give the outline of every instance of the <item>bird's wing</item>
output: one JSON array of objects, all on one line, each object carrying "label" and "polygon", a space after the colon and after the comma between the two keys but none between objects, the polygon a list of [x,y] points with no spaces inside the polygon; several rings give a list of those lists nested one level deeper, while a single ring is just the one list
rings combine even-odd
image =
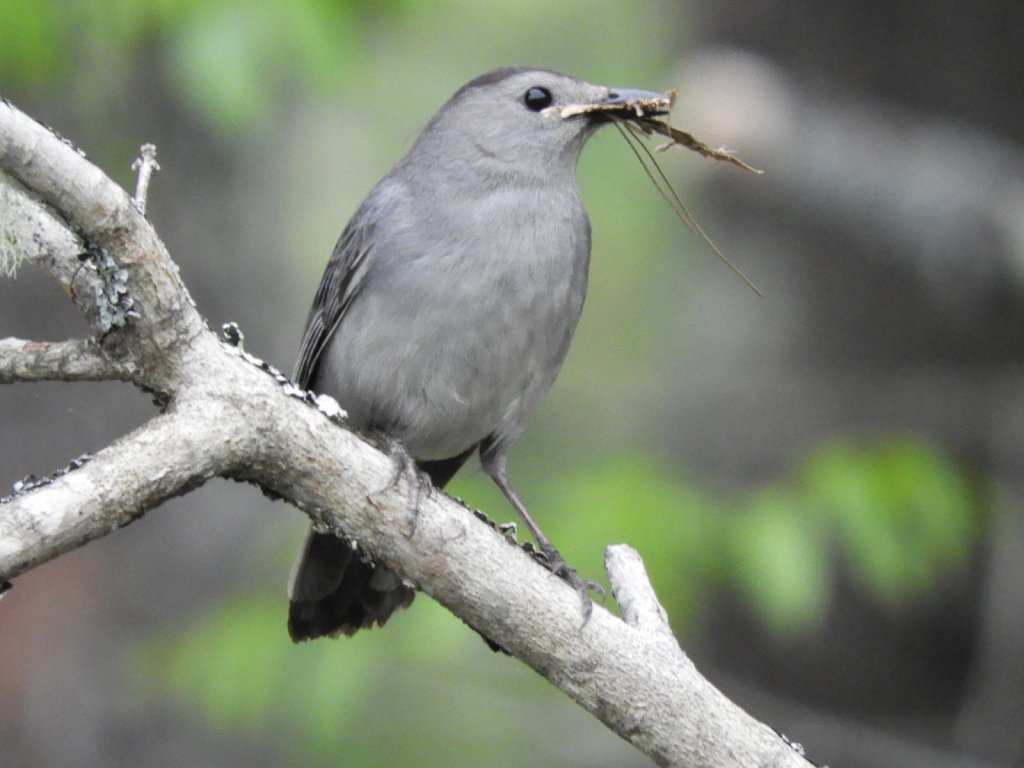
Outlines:
[{"label": "bird's wing", "polygon": [[375,226],[372,220],[363,220],[357,225],[353,219],[342,233],[323,275],[308,317],[294,376],[296,383],[303,388],[309,388],[316,376],[322,353],[339,325],[352,301],[360,290],[367,270]]}]

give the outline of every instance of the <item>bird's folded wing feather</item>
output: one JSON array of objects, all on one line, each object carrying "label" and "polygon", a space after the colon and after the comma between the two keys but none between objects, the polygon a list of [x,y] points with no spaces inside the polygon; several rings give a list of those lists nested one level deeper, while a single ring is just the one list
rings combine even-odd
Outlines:
[{"label": "bird's folded wing feather", "polygon": [[375,227],[372,221],[357,224],[353,221],[345,230],[336,246],[319,285],[306,325],[294,377],[297,384],[304,388],[309,388],[315,377],[322,354],[363,283],[372,250],[372,237]]}]

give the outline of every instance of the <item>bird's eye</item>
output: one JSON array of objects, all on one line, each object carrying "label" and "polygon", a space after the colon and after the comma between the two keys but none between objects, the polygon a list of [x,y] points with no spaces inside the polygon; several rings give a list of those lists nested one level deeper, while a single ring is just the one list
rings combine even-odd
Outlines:
[{"label": "bird's eye", "polygon": [[546,88],[539,86],[533,86],[526,91],[523,97],[523,101],[526,107],[533,111],[538,112],[546,108],[552,104],[553,98],[551,92]]}]

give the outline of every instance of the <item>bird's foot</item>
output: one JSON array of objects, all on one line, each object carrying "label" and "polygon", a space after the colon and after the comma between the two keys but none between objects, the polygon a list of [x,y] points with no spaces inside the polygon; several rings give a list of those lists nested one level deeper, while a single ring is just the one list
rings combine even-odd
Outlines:
[{"label": "bird's foot", "polygon": [[574,588],[580,597],[583,617],[585,626],[592,614],[593,607],[592,592],[598,595],[602,601],[605,597],[605,591],[602,585],[595,581],[582,578],[575,569],[571,567],[560,553],[548,541],[540,542],[539,560],[554,574],[565,581]]},{"label": "bird's foot", "polygon": [[367,496],[369,503],[376,505],[374,497],[385,494],[394,489],[405,479],[407,486],[407,504],[410,528],[408,535],[410,539],[415,533],[418,520],[420,496],[431,493],[433,486],[430,477],[420,470],[400,440],[384,435],[379,438],[378,447],[392,460],[393,472],[387,486]]}]

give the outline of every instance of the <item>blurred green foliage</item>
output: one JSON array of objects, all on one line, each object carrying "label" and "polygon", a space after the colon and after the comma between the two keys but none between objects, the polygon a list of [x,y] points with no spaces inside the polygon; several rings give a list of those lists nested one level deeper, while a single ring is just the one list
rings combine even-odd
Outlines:
[{"label": "blurred green foliage", "polygon": [[841,439],[822,444],[788,482],[756,491],[732,520],[731,566],[738,586],[768,626],[783,633],[819,626],[827,614],[830,586],[841,567],[860,583],[862,590],[893,610],[939,585],[943,577],[964,567],[979,534],[978,499],[963,473],[923,442],[902,436],[860,449]]},{"label": "blurred green foliage", "polygon": [[807,507],[820,510],[833,524],[832,536],[866,589],[897,605],[934,586],[943,573],[963,563],[980,532],[979,501],[964,476],[922,442],[902,437],[868,450],[858,450],[842,440],[827,445],[812,456],[801,472],[799,482]]},{"label": "blurred green foliage", "polygon": [[0,77],[5,82],[26,85],[51,84],[65,75],[68,69],[67,55],[72,28],[62,12],[63,5],[57,2],[37,2],[33,0],[6,0],[3,10],[5,25],[4,44],[0,48]]},{"label": "blurred green foliage", "polygon": [[6,0],[4,7],[4,45],[0,47],[0,79],[26,86],[55,85],[73,72],[77,87],[72,92],[100,109],[121,98],[117,85],[130,75],[141,54],[155,55],[169,84],[211,124],[225,131],[235,131],[262,118],[295,88],[322,93],[345,82],[356,71],[366,46],[365,23],[367,14],[378,20],[398,11],[403,1],[369,2],[362,0],[261,0],[255,3],[232,0],[74,0]]},{"label": "blurred green foliage", "polygon": [[180,93],[185,94],[204,114],[215,117],[224,127],[239,128],[265,116],[291,87],[311,88],[322,91],[342,81],[343,73],[352,72],[359,59],[360,47],[353,2],[300,2],[257,3],[213,2],[191,3],[190,12],[182,16],[168,48],[168,74]]}]

